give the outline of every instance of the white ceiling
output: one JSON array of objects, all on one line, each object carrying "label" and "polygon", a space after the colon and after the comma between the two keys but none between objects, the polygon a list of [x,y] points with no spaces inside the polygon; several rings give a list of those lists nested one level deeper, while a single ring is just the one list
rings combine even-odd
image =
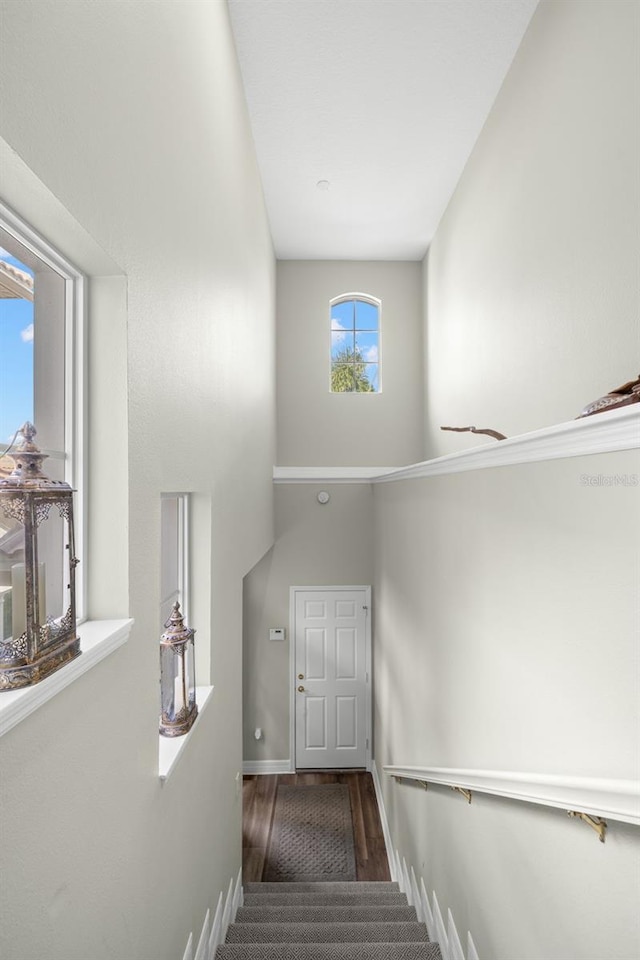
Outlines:
[{"label": "white ceiling", "polygon": [[[538,0],[228,0],[276,252],[280,259],[422,259],[475,143],[536,6]],[[328,180],[331,187],[323,192],[315,186],[319,180]]]}]

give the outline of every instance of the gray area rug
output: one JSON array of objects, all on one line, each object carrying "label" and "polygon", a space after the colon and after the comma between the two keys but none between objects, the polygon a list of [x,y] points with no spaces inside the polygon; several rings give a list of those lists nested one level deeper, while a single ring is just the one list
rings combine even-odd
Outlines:
[{"label": "gray area rug", "polygon": [[265,881],[292,882],[356,881],[356,870],[351,812],[348,786],[342,784],[305,786],[279,786],[277,794],[269,848],[263,877]]}]

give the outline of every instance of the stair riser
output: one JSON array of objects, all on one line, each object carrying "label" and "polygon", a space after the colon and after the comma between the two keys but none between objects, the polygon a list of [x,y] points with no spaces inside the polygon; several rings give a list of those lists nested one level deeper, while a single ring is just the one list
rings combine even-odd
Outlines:
[{"label": "stair riser", "polygon": [[285,944],[259,945],[253,946],[245,944],[220,946],[216,953],[216,960],[442,960],[439,946],[434,943],[411,943],[403,942],[394,944],[374,943],[361,945],[355,944],[301,944],[289,945]]},{"label": "stair riser", "polygon": [[244,894],[244,906],[388,906],[402,906],[407,904],[406,895],[393,892],[386,893],[338,894],[316,894],[292,893],[287,895],[277,894]]},{"label": "stair riser", "polygon": [[228,928],[226,943],[341,943],[404,942],[429,941],[425,924],[408,922],[352,923],[293,923],[233,924]]},{"label": "stair riser", "polygon": [[407,906],[359,906],[349,907],[339,906],[265,907],[246,906],[238,910],[235,923],[293,923],[321,922],[348,923],[357,922],[366,923],[389,922],[417,922],[417,916],[414,908]]},{"label": "stair riser", "polygon": [[351,894],[355,891],[359,893],[370,892],[400,892],[397,882],[359,882],[354,882],[269,882],[247,883],[244,887],[244,894],[261,894],[274,893],[278,894],[301,893],[314,893],[336,894],[347,893]]}]

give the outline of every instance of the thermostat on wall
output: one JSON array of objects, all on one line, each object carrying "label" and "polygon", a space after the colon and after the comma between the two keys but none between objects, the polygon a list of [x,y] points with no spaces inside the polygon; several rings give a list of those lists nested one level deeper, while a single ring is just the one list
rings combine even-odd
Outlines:
[{"label": "thermostat on wall", "polygon": [[285,640],[285,628],[269,628],[269,640]]}]

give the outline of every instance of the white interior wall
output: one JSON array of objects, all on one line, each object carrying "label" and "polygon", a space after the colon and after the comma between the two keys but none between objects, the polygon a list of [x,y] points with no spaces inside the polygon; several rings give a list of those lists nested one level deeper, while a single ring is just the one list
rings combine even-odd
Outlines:
[{"label": "white interior wall", "polygon": [[[276,486],[276,539],[274,545],[246,577],[244,587],[244,757],[246,761],[290,760],[290,651],[293,640],[289,628],[289,607],[290,587],[300,585],[371,584],[373,576],[373,496],[370,484],[333,484],[322,487],[313,484]],[[286,641],[269,641],[269,627],[286,627]],[[327,505],[318,504],[317,495],[322,488],[331,494]],[[256,727],[261,727],[264,737],[257,742],[253,735]]]},{"label": "white interior wall", "polygon": [[[277,315],[278,465],[397,466],[422,460],[423,402],[420,346],[422,341],[421,264],[414,262],[342,261],[284,261],[277,262]],[[377,394],[338,394],[330,392],[330,301],[341,294],[366,293],[381,300],[381,392]]]},{"label": "white interior wall", "polygon": [[[235,777],[241,766],[241,649],[242,577],[272,543],[272,467],[275,457],[274,260],[225,3],[27,2],[2,4],[2,85],[3,187],[11,204],[92,276],[89,331],[91,541],[89,613],[93,616],[133,615],[137,621],[129,642],[1,739],[4,865],[2,951],[13,960],[125,957],[140,960],[181,957],[190,931],[200,931],[207,907],[240,868],[240,807]],[[192,490],[203,506],[192,540],[197,582],[211,573],[210,602],[199,607],[196,642],[209,647],[214,696],[176,770],[163,788],[158,778],[159,495],[162,490]],[[47,217],[33,199],[39,192],[51,201]]]},{"label": "white interior wall", "polygon": [[[637,772],[637,688],[638,454],[624,453],[498,469],[375,487],[376,631],[375,749],[377,762],[629,778]],[[425,260],[426,332],[426,447],[431,456],[494,440],[439,432],[440,424],[491,426],[511,435],[574,417],[585,403],[637,374],[638,146],[637,74],[638,5],[629,3],[558,3],[542,1]],[[412,788],[386,780],[383,787],[394,843],[454,918],[462,937],[470,930],[481,958],[634,958],[640,950],[637,920],[639,839],[637,828],[611,822],[604,846],[589,829],[556,811],[475,796],[470,807],[450,790]],[[627,477],[626,483],[585,484],[582,474]]]},{"label": "white interior wall", "polygon": [[[377,765],[394,764],[628,779],[638,770],[637,592],[640,527],[637,498],[640,457],[635,451],[480,471],[376,487],[376,607],[375,753]],[[505,960],[520,957],[586,960],[635,957],[640,946],[636,907],[640,894],[638,828],[610,821],[605,845],[586,826],[568,820],[565,812],[475,795],[471,805],[446,788],[416,788],[384,778],[384,794],[394,842],[445,910],[451,908],[461,936],[470,929],[480,956]],[[628,477],[629,485],[589,485],[585,475]]]},{"label": "white interior wall", "polygon": [[640,219],[640,181],[638,177],[640,90],[638,79],[639,4],[620,0],[568,3],[542,0],[432,243],[425,269],[425,295],[428,307],[426,363],[426,453],[431,457],[491,441],[463,434],[441,433],[440,425],[491,427],[511,436],[575,418],[587,403],[639,374],[638,223]]}]

